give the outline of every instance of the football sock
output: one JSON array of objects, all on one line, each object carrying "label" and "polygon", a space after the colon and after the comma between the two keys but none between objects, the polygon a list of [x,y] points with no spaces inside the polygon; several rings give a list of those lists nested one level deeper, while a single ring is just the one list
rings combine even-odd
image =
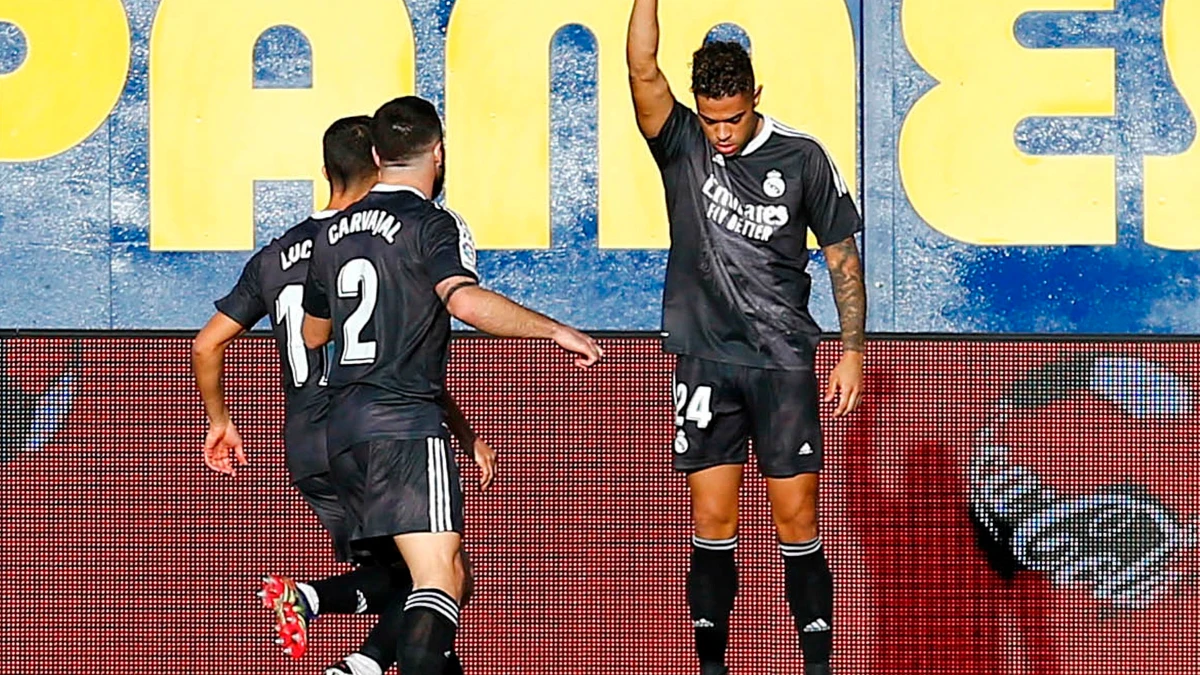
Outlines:
[{"label": "football sock", "polygon": [[340,575],[297,585],[309,600],[314,613],[348,614],[381,613],[396,590],[397,579],[408,577],[405,571],[402,578],[391,567],[371,565],[362,567]]},{"label": "football sock", "polygon": [[412,591],[405,604],[403,641],[398,646],[398,659],[403,675],[442,675],[449,657],[452,653],[458,621],[458,605],[452,597],[440,589],[427,588]]},{"label": "football sock", "polygon": [[785,585],[788,603],[800,636],[801,646],[806,664],[828,664],[832,650],[833,578],[819,537],[809,541],[794,544],[784,543],[779,544],[785,564]]},{"label": "football sock", "polygon": [[693,536],[691,565],[687,580],[687,593],[694,629],[696,651],[704,669],[723,665],[729,637],[729,619],[733,608],[738,586],[737,568],[734,557],[738,541],[736,536],[723,540],[711,540]]}]

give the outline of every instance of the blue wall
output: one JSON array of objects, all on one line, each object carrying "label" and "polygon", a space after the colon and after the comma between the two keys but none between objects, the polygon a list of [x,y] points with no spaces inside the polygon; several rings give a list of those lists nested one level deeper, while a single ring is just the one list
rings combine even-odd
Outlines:
[{"label": "blue wall", "polygon": [[[868,227],[864,243],[871,305],[870,329],[900,332],[1200,333],[1200,254],[1152,248],[1142,242],[1143,156],[1180,153],[1194,141],[1195,119],[1172,83],[1162,47],[1162,0],[1118,0],[1116,12],[1027,14],[1013,27],[1020,42],[1029,47],[1108,47],[1116,49],[1117,115],[1112,118],[1045,118],[1028,120],[1016,128],[1017,144],[1028,153],[1116,155],[1119,244],[1101,247],[999,247],[967,245],[938,233],[919,218],[900,183],[896,146],[908,109],[936,82],[915,63],[900,32],[901,0],[847,1],[861,53],[860,192]],[[148,38],[157,4],[154,0],[124,0],[134,41],[129,76],[119,102],[107,122],[82,144],[52,159],[0,166],[0,328],[194,328],[211,314],[211,302],[232,284],[249,253],[151,253],[148,243]],[[592,329],[657,330],[664,251],[600,250],[596,243],[596,46],[586,29],[566,28],[556,38],[552,113],[553,245],[546,251],[481,251],[482,272],[493,287],[554,316]],[[417,42],[417,93],[442,102],[444,35],[453,0],[408,0]],[[260,182],[256,190],[257,239],[261,245],[312,210],[308,183]],[[307,86],[303,39],[286,30],[267,36],[256,55],[256,86]],[[27,49],[19,30],[0,22],[0,74],[14,70]],[[819,257],[814,263],[814,312],[825,328],[836,329],[836,317]],[[613,11],[627,13],[627,2],[613,3]]]}]

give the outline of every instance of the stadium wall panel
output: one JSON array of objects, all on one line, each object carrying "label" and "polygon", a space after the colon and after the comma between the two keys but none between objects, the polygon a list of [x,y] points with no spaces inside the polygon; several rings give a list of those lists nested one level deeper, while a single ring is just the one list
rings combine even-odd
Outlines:
[{"label": "stadium wall panel", "polygon": [[[0,328],[179,329],[200,327],[255,246],[261,246],[321,205],[319,130],[338,115],[368,113],[386,99],[413,91],[437,102],[449,122],[448,204],[465,214],[477,236],[485,282],[546,313],[593,330],[658,330],[666,232],[659,182],[629,109],[621,45],[630,2],[588,0],[348,0],[265,0],[248,5],[230,0],[68,0],[0,6],[0,286]],[[664,64],[679,95],[686,97],[689,54],[707,33],[751,42],[765,88],[762,110],[823,139],[857,193],[868,224],[863,238],[873,331],[915,333],[1197,334],[1200,330],[1200,257],[1196,107],[1200,102],[1200,64],[1194,50],[1200,7],[1191,0],[1018,0],[948,3],[933,0],[663,0]],[[826,331],[838,328],[825,270],[817,256],[813,313]]]},{"label": "stadium wall panel", "polygon": [[[868,395],[860,411],[841,421],[825,417],[827,464],[822,493],[823,531],[837,584],[836,641],[841,672],[883,675],[1182,675],[1200,672],[1198,392],[1200,353],[1193,342],[892,339],[869,344]],[[234,479],[216,475],[202,466],[203,413],[189,372],[187,339],[179,336],[9,336],[0,337],[0,580],[0,674],[27,675],[49,662],[61,673],[310,673],[341,656],[368,630],[367,618],[323,616],[314,627],[310,655],[293,664],[271,645],[270,620],[253,595],[262,573],[290,573],[306,579],[338,572],[327,540],[285,477],[280,437],[282,400],[273,346],[261,337],[239,341],[230,350],[227,391],[251,461]],[[451,387],[479,431],[500,453],[499,479],[486,495],[472,486],[478,472],[463,458],[468,534],[478,581],[459,642],[469,672],[498,674],[694,673],[684,590],[690,528],[685,482],[671,471],[671,360],[652,337],[605,338],[608,359],[592,372],[580,372],[548,344],[463,337],[453,343]],[[730,659],[735,673],[799,673],[797,641],[782,595],[782,572],[761,480],[749,469],[742,499],[741,580]],[[833,343],[820,350],[818,368],[823,378],[835,362]]]}]

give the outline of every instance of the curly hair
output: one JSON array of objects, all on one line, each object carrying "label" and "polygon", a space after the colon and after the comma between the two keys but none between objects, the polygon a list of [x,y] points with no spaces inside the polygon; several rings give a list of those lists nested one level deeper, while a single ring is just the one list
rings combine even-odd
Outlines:
[{"label": "curly hair", "polygon": [[755,77],[750,57],[745,48],[740,43],[729,41],[712,41],[707,43],[694,53],[692,68],[692,90],[694,95],[717,99],[744,94],[753,94],[756,87]]}]

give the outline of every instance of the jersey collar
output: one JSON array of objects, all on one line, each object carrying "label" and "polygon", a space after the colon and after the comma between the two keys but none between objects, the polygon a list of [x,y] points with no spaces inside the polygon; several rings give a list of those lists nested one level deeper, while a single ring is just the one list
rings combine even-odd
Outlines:
[{"label": "jersey collar", "polygon": [[739,155],[742,156],[748,156],[763,146],[773,133],[775,124],[773,119],[766,115],[762,115],[763,127],[759,132],[746,146]]},{"label": "jersey collar", "polygon": [[310,216],[314,220],[321,220],[330,218],[337,214],[339,211],[335,209],[327,209],[320,211],[315,212]]},{"label": "jersey collar", "polygon": [[417,195],[428,202],[429,199],[423,192],[411,186],[380,183],[377,183],[371,190],[371,192],[391,193],[398,192],[410,192]]}]

